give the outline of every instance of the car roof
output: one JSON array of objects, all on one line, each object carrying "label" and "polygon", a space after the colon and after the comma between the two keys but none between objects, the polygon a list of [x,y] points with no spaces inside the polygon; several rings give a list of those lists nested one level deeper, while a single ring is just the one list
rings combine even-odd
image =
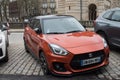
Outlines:
[{"label": "car roof", "polygon": [[120,10],[120,8],[116,7],[118,8],[115,8],[109,9],[101,13],[99,17],[97,18],[100,18],[107,12]]},{"label": "car roof", "polygon": [[68,17],[72,17],[74,16],[66,15],[45,15],[43,16],[36,16],[32,18],[35,19],[46,19],[55,18],[59,18]]},{"label": "car roof", "polygon": [[108,9],[107,11],[113,11],[120,10],[120,8],[117,7],[117,8]]}]

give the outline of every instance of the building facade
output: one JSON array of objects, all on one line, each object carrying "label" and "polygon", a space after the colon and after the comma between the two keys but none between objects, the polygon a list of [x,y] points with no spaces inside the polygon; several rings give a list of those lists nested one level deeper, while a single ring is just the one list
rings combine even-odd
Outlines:
[{"label": "building facade", "polygon": [[[120,0],[17,0],[13,1],[12,1],[11,5],[8,6],[12,8],[10,8],[9,7],[10,17],[19,17],[19,19],[23,19],[27,17],[31,17],[39,15],[55,14],[64,15],[71,15],[78,19],[79,20],[95,20],[98,15],[99,17],[99,13],[100,14],[104,11],[108,9],[116,7],[120,7]],[[17,5],[13,4],[16,1],[17,1]],[[17,8],[19,9],[15,9],[15,7]],[[15,11],[17,12],[14,12]],[[19,14],[16,14],[17,13]]]},{"label": "building facade", "polygon": [[54,0],[39,0],[40,5],[39,6],[41,13],[41,15],[51,14],[55,14],[56,12],[55,11],[56,5],[56,1]]},{"label": "building facade", "polygon": [[57,3],[56,8],[57,14],[71,15],[75,17],[79,20],[95,20],[97,16],[103,12],[104,11],[111,8],[116,7],[120,7],[120,0],[56,0],[56,5]]}]

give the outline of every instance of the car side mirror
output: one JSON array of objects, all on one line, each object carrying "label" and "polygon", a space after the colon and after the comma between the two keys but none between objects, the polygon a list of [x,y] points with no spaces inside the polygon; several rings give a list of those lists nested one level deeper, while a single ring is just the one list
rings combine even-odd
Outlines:
[{"label": "car side mirror", "polygon": [[7,29],[9,28],[4,25],[2,25],[2,31],[9,30]]},{"label": "car side mirror", "polygon": [[30,23],[28,19],[25,19],[24,22],[24,27],[28,27],[26,26],[30,24]]},{"label": "car side mirror", "polygon": [[82,26],[85,28],[87,28],[87,26],[85,25]]},{"label": "car side mirror", "polygon": [[41,29],[37,28],[34,29],[34,30],[37,34],[41,34],[42,33]]}]

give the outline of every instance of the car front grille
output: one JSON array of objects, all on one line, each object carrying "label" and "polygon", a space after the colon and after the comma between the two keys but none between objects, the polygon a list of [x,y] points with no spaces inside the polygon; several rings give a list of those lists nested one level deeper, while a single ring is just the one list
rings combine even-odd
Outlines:
[{"label": "car front grille", "polygon": [[[75,55],[72,60],[70,64],[70,66],[73,68],[71,69],[77,70],[86,68],[95,66],[102,63],[104,59],[105,55],[104,51],[102,50],[94,52],[80,54],[79,55]],[[92,58],[96,58],[97,57],[101,57],[101,61],[99,63],[89,64],[91,65],[81,66],[80,62],[81,64],[81,62],[79,61]],[[90,55],[91,53],[92,55],[93,56]]]},{"label": "car front grille", "polygon": [[3,56],[3,53],[1,48],[0,51],[0,56]]}]

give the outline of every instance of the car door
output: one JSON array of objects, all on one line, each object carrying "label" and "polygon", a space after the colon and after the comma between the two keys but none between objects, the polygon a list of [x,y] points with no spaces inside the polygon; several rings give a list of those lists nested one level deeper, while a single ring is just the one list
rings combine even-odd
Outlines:
[{"label": "car door", "polygon": [[40,20],[38,19],[34,19],[33,22],[31,34],[31,38],[32,46],[32,50],[36,57],[37,55],[38,57],[39,49],[39,44],[41,44],[39,33],[36,32],[36,29],[41,29],[40,24]]},{"label": "car door", "polygon": [[25,28],[24,35],[25,39],[24,37],[26,44],[30,50],[31,51],[33,51],[32,42],[31,37],[32,31],[32,27],[34,23],[32,20],[33,19],[28,20],[30,21],[29,26],[28,24]]},{"label": "car door", "polygon": [[108,30],[110,38],[111,43],[115,45],[120,46],[120,11],[116,11],[112,14],[111,18],[111,22],[110,20],[109,25],[110,28]]}]

